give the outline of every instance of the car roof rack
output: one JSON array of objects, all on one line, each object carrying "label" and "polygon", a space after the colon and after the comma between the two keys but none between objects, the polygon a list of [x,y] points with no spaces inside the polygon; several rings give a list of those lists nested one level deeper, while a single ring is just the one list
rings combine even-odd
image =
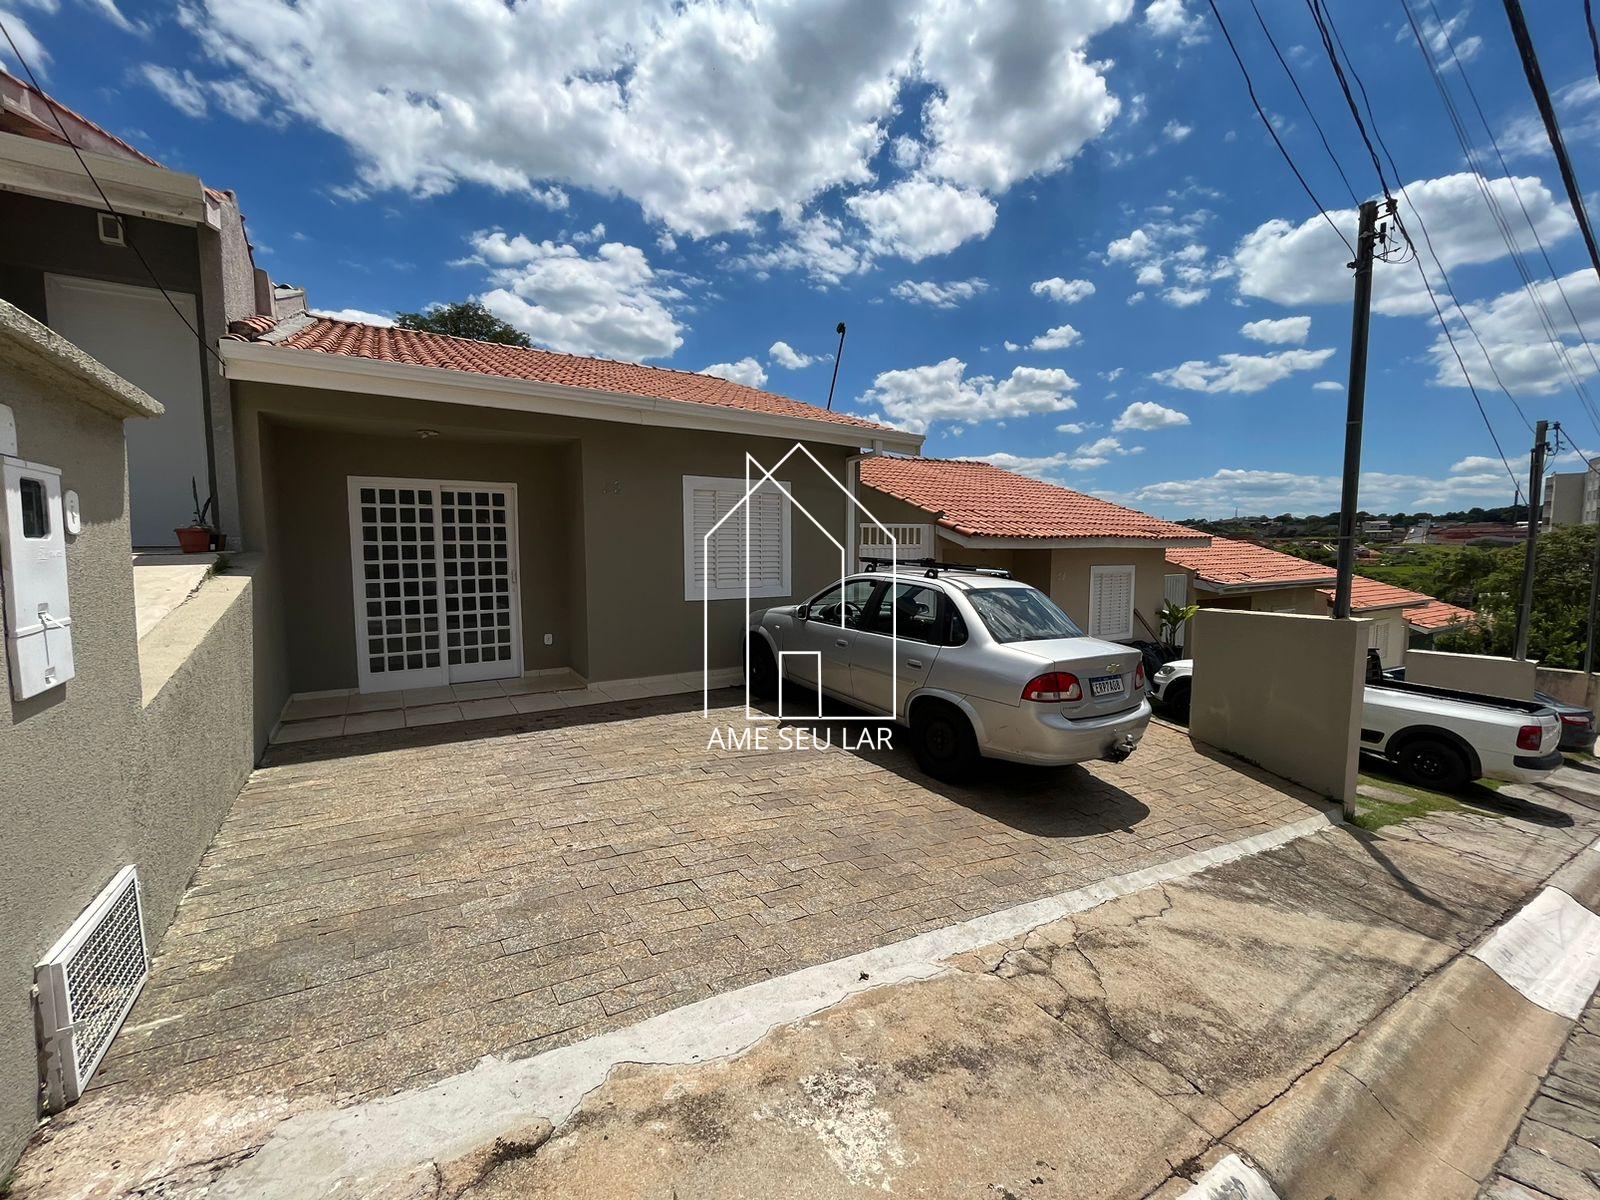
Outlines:
[{"label": "car roof rack", "polygon": [[894,568],[920,567],[927,578],[936,578],[943,572],[969,573],[1005,579],[1013,578],[1011,571],[1003,568],[944,562],[929,558],[904,559],[900,560],[877,557],[863,557],[859,560],[864,563],[866,572],[873,573],[880,567]]}]

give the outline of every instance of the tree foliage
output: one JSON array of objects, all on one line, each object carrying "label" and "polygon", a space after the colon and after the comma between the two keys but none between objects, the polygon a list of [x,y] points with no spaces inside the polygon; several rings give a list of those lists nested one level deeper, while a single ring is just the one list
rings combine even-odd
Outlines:
[{"label": "tree foliage", "polygon": [[[1534,582],[1534,601],[1530,620],[1529,655],[1551,667],[1576,668],[1582,667],[1596,532],[1594,526],[1564,526],[1540,536]],[[1437,644],[1439,649],[1508,656],[1514,649],[1517,608],[1520,601],[1524,560],[1524,547],[1509,547],[1492,550],[1462,550],[1450,570],[1449,578],[1435,595],[1455,603],[1464,602],[1455,598],[1469,592],[1482,619],[1478,629],[1440,635]]]},{"label": "tree foliage", "polygon": [[474,300],[450,304],[435,305],[422,312],[402,312],[397,314],[396,323],[398,327],[527,348],[532,344],[527,335],[489,312],[483,305]]}]

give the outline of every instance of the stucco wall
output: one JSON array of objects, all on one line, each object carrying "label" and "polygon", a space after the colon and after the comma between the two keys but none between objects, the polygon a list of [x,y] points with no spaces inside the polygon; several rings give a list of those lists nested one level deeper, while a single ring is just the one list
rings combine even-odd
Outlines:
[{"label": "stucco wall", "polygon": [[1166,562],[1164,549],[1092,548],[1088,549],[1057,549],[1052,551],[1050,596],[1085,630],[1089,629],[1089,604],[1091,566],[1134,566],[1135,610],[1149,624],[1149,629],[1136,617],[1133,622],[1132,641],[1154,640],[1159,631],[1158,613],[1164,600],[1164,575],[1173,568]]},{"label": "stucco wall", "polygon": [[[684,475],[743,478],[745,452],[770,465],[791,448],[790,442],[241,382],[235,389],[244,524],[248,545],[265,545],[284,600],[287,686],[294,692],[357,686],[344,479],[351,474],[518,481],[526,666],[569,665],[595,681],[695,671],[701,667],[702,604],[684,599]],[[758,601],[766,606],[805,599],[839,577],[839,552],[797,511],[792,516],[792,594]],[[798,455],[781,472],[799,503],[842,542],[850,521],[845,493]],[[711,666],[732,667],[741,663],[744,602],[713,600],[710,621]],[[813,444],[810,449],[842,481],[849,447]],[[423,441],[414,435],[419,427],[440,435]],[[547,630],[557,634],[555,647],[542,646]]]},{"label": "stucco wall", "polygon": [[1335,621],[1327,618],[1205,608],[1197,615],[1190,734],[1198,740],[1254,763],[1329,798],[1342,801],[1354,797],[1367,631],[1363,621]]},{"label": "stucco wall", "polygon": [[1502,657],[1419,650],[1410,650],[1406,662],[1408,682],[1457,690],[1518,699],[1531,699],[1536,686],[1537,663],[1530,661],[1521,661]]},{"label": "stucco wall", "polygon": [[1535,676],[1535,685],[1538,690],[1566,703],[1591,707],[1596,693],[1600,688],[1600,674],[1586,675],[1580,671],[1558,669],[1538,666]]},{"label": "stucco wall", "polygon": [[14,1160],[36,1122],[39,1084],[30,991],[35,964],[121,866],[138,864],[147,908],[147,935],[153,943],[164,931],[176,901],[254,759],[250,731],[251,653],[248,579],[231,584],[233,594],[194,654],[147,709],[143,704],[134,608],[122,422],[79,402],[81,385],[64,376],[46,378],[17,372],[0,348],[0,402],[13,408],[23,455],[62,470],[63,487],[79,492],[84,528],[67,546],[76,678],[26,702],[11,699],[8,662],[0,672],[0,929],[0,1178]]}]

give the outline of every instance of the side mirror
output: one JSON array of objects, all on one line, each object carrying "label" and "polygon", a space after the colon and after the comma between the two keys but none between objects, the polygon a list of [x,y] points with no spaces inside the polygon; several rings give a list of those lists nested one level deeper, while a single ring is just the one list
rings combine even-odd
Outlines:
[{"label": "side mirror", "polygon": [[802,604],[797,607],[795,614],[796,619],[800,621],[808,621],[810,614],[808,605]]}]

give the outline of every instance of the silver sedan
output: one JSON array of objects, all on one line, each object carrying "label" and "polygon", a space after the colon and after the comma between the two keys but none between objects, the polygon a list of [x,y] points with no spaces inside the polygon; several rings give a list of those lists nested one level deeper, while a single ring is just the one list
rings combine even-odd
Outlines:
[{"label": "silver sedan", "polygon": [[1135,749],[1150,719],[1142,659],[1135,649],[1087,636],[1043,592],[997,572],[933,567],[912,573],[903,566],[898,575],[872,571],[850,576],[799,605],[768,608],[750,616],[748,670],[753,694],[764,699],[780,697],[780,716],[803,716],[785,683],[796,682],[867,712],[908,726],[918,766],[933,777],[951,779],[968,774],[982,757],[1058,766],[1097,759],[1121,760]]}]

